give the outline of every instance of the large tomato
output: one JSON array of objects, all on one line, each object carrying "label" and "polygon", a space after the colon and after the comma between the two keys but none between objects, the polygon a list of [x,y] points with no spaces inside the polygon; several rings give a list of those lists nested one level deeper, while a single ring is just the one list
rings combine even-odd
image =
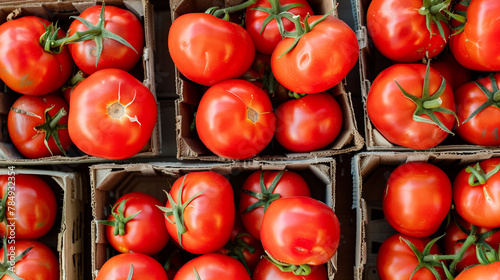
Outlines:
[{"label": "large tomato", "polygon": [[[144,29],[142,24],[138,18],[130,11],[115,6],[95,5],[84,10],[71,24],[68,32],[68,36],[72,36],[77,32],[84,34],[88,33],[95,34],[96,30],[101,30],[95,37],[79,42],[74,42],[67,45],[76,64],[84,73],[91,74],[101,69],[110,68],[117,68],[127,71],[133,68],[141,58],[144,45]],[[125,42],[116,40],[116,36],[121,37]],[[104,10],[104,17],[102,18],[102,10]],[[99,54],[99,48],[103,49]],[[110,31],[114,36],[109,35]]]},{"label": "large tomato", "polygon": [[337,250],[340,239],[340,227],[338,219],[333,209],[320,201],[310,197],[297,196],[278,199],[269,206],[263,217],[261,229],[261,241],[264,248],[271,256],[279,261],[287,264],[298,265],[308,264],[311,265],[319,265],[328,262],[333,256]]},{"label": "large tomato", "polygon": [[317,93],[325,91],[335,86],[346,77],[348,73],[356,63],[359,55],[359,49],[357,37],[352,29],[344,22],[339,19],[332,16],[328,16],[319,23],[320,16],[310,16],[306,21],[311,25],[315,24],[310,31],[304,34],[293,48],[284,55],[285,51],[291,47],[295,38],[285,38],[279,43],[272,54],[271,61],[271,65],[273,73],[278,82],[291,91],[299,93]]},{"label": "large tomato", "polygon": [[463,168],[455,178],[453,185],[453,199],[457,213],[467,221],[477,226],[491,228],[500,227],[500,173],[497,172],[500,167],[500,158],[493,158],[482,161],[477,164]]},{"label": "large tomato", "polygon": [[[444,18],[443,5],[437,5],[433,7],[432,1],[414,0],[372,0],[367,11],[367,26],[369,35],[376,48],[386,57],[397,62],[415,62],[425,57],[433,57],[440,53],[445,47],[450,34],[450,30],[446,22],[438,21],[438,17]],[[442,33],[439,29],[438,23],[442,29]]]},{"label": "large tomato", "polygon": [[9,113],[7,126],[11,140],[20,153],[26,157],[35,159],[38,158],[64,154],[69,150],[72,144],[67,127],[68,121],[68,112],[69,106],[63,98],[55,95],[33,96],[23,95],[14,102]]},{"label": "large tomato", "polygon": [[[23,239],[37,239],[48,233],[55,223],[58,209],[55,195],[49,184],[37,175],[19,174],[14,175],[0,175],[0,196],[2,198],[0,213],[4,214],[0,218],[4,219],[0,224],[0,235],[6,237],[10,236],[20,240]],[[9,225],[7,233],[6,225]]]},{"label": "large tomato", "polygon": [[385,217],[391,226],[398,231],[406,235],[417,237],[424,237],[429,236],[437,231],[443,221],[446,217],[451,206],[452,198],[452,186],[450,181],[445,172],[436,166],[425,162],[408,162],[397,167],[391,174],[388,180],[383,199],[383,209]]},{"label": "large tomato", "polygon": [[453,279],[458,280],[482,280],[499,279],[500,275],[500,261],[497,261],[490,264],[480,265],[474,266],[467,269],[462,272],[456,277]]},{"label": "large tomato", "polygon": [[465,67],[473,70],[484,71],[500,71],[500,17],[497,16],[500,14],[500,1],[494,0],[474,0],[469,2],[466,12],[466,20],[463,26],[463,31],[450,37],[450,49],[459,63]]},{"label": "large tomato", "polygon": [[148,88],[130,74],[121,69],[103,69],[92,74],[79,84],[73,92],[71,98],[68,124],[69,134],[74,144],[81,150],[90,155],[115,160],[128,158],[138,153],[149,141],[157,120],[157,104],[154,96]]},{"label": "large tomato", "polygon": [[323,280],[328,279],[327,269],[325,265],[310,266],[311,272],[307,275],[295,275],[292,271],[287,272],[281,271],[280,268],[264,257],[260,261],[254,271],[252,277],[253,280]]},{"label": "large tomato", "polygon": [[275,137],[278,142],[288,150],[295,152],[309,152],[323,148],[334,141],[340,133],[343,121],[342,111],[340,106],[333,96],[327,93],[320,93],[316,94],[309,94],[298,99],[288,101],[280,105],[275,111],[277,120]]},{"label": "large tomato", "polygon": [[262,151],[271,141],[274,135],[276,124],[276,119],[270,99],[264,91],[250,82],[244,80],[234,79],[221,82],[209,88],[204,94],[199,104],[196,116],[196,129],[201,140],[207,148],[217,155],[231,159],[244,159],[252,157]]},{"label": "large tomato", "polygon": [[184,249],[189,252],[196,254],[202,254],[216,251],[224,246],[230,239],[233,228],[235,216],[234,196],[232,187],[228,180],[220,174],[210,171],[203,171],[201,172],[191,172],[177,179],[170,189],[166,206],[161,208],[165,213],[165,223],[172,239]]},{"label": "large tomato", "polygon": [[[123,253],[115,256],[106,261],[97,274],[96,280],[110,280],[145,279],[164,280],[168,280],[167,274],[161,264],[151,257],[140,253]],[[131,279],[128,275],[132,275]]]},{"label": "large tomato", "polygon": [[[46,31],[44,25],[49,26],[51,23],[43,18],[31,16],[21,17],[21,18],[5,22],[0,27],[0,78],[8,87],[17,92],[30,95],[44,95],[59,89],[70,77],[73,66],[73,62],[70,54],[65,47],[59,54],[55,54],[50,51],[45,51],[43,46],[40,42],[40,38]],[[64,30],[58,30],[58,37],[64,37]]]},{"label": "large tomato", "polygon": [[209,253],[197,257],[188,262],[180,268],[173,280],[214,280],[227,279],[250,280],[250,277],[244,266],[236,259],[222,254],[214,253]]},{"label": "large tomato", "polygon": [[438,71],[428,66],[427,71],[425,65],[419,64],[397,64],[384,69],[374,80],[369,91],[366,103],[368,116],[375,127],[391,143],[414,149],[426,149],[434,147],[443,141],[451,131],[455,122],[454,112],[455,108],[453,93],[451,88]]}]

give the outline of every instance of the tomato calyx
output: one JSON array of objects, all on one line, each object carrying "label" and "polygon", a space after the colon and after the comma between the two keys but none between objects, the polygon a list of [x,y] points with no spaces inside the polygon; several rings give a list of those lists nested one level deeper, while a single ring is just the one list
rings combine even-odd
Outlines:
[{"label": "tomato calyx", "polygon": [[299,275],[306,276],[310,274],[311,272],[311,267],[307,264],[295,265],[283,263],[276,259],[272,256],[266,251],[266,256],[263,257],[267,259],[271,262],[271,263],[277,267],[283,272],[291,272],[295,275]]},{"label": "tomato calyx", "polygon": [[[454,9],[452,13],[448,13],[449,16],[459,22],[460,24],[456,26],[453,26],[452,29],[453,31],[452,36],[456,35],[460,33],[464,30],[466,21],[467,21],[467,11],[459,10]],[[465,6],[467,9],[469,5],[471,0],[461,0],[455,5],[460,5]]]},{"label": "tomato calyx", "polygon": [[468,166],[465,170],[466,172],[471,174],[469,177],[468,182],[470,186],[476,186],[485,184],[488,179],[492,176],[496,174],[500,169],[500,164],[496,165],[494,169],[487,173],[484,172],[479,163],[477,163],[473,166]]},{"label": "tomato calyx", "polygon": [[497,82],[494,76],[494,74],[490,74],[488,77],[490,80],[492,87],[492,91],[488,90],[484,85],[476,81],[474,81],[474,82],[487,97],[489,99],[482,104],[473,112],[470,115],[467,119],[462,122],[462,124],[465,123],[482,111],[487,108],[487,107],[492,106],[499,108],[500,108],[500,90],[498,86]]},{"label": "tomato calyx", "polygon": [[278,193],[273,193],[275,189],[285,170],[281,170],[276,176],[273,180],[269,188],[266,188],[264,180],[264,175],[265,171],[261,171],[260,182],[260,193],[255,192],[248,190],[242,190],[242,192],[258,199],[258,201],[252,204],[246,208],[243,212],[243,214],[251,211],[259,207],[263,207],[265,212],[271,203],[282,196]]},{"label": "tomato calyx", "polygon": [[12,260],[9,260],[7,243],[6,238],[2,238],[3,242],[3,261],[0,265],[0,278],[3,278],[4,276],[8,276],[14,279],[15,280],[25,280],[16,274],[15,275],[14,269],[15,265],[23,258],[26,256],[33,247],[33,246],[28,248],[21,253]]},{"label": "tomato calyx", "polygon": [[289,13],[289,10],[298,7],[304,7],[304,5],[299,3],[292,3],[284,5],[280,4],[279,0],[268,0],[272,7],[270,8],[259,6],[253,8],[250,10],[255,10],[263,12],[268,14],[268,15],[263,22],[262,27],[259,34],[262,34],[267,26],[273,19],[276,21],[278,29],[283,39],[284,37],[285,31],[282,19],[283,19],[285,13]]},{"label": "tomato calyx", "polygon": [[193,271],[197,280],[201,280],[201,279],[198,272],[197,271],[193,266]]},{"label": "tomato calyx", "polygon": [[435,24],[438,28],[440,35],[446,43],[447,39],[444,30],[440,22],[446,23],[444,24],[449,25],[448,18],[441,12],[449,13],[449,7],[451,3],[451,0],[423,0],[423,5],[418,11],[420,15],[426,16],[426,25],[431,37],[434,35],[431,28],[431,24]]},{"label": "tomato calyx", "polygon": [[[114,234],[115,236],[119,235],[122,236],[126,234],[125,229],[125,227],[126,223],[135,218],[142,210],[140,210],[137,212],[127,217],[124,216],[125,207],[125,203],[130,199],[134,197],[130,197],[121,201],[120,203],[113,206],[111,210],[111,214],[115,220],[111,220],[99,221],[99,223],[109,226],[114,227]],[[118,209],[115,208],[118,207]]]},{"label": "tomato calyx", "polygon": [[47,26],[42,22],[43,26],[44,26],[46,31],[40,37],[39,42],[43,48],[45,52],[50,52],[56,54],[58,54],[62,52],[63,46],[54,46],[54,42],[59,39],[58,33],[60,29],[57,24],[57,21],[54,25],[54,22]]},{"label": "tomato calyx", "polygon": [[250,234],[246,233],[241,233],[237,234],[234,240],[227,243],[224,247],[224,249],[228,251],[224,253],[228,256],[230,256],[240,261],[243,265],[249,274],[251,275],[252,273],[245,258],[242,251],[247,250],[250,254],[254,254],[256,252],[256,248],[245,242],[242,238],[242,237],[247,236],[251,236]]},{"label": "tomato calyx", "polygon": [[206,13],[222,19],[228,21],[229,21],[229,14],[238,11],[243,10],[252,5],[256,3],[256,0],[248,0],[240,4],[226,8],[212,7],[208,8],[205,12]]},{"label": "tomato calyx", "polygon": [[132,265],[131,263],[129,271],[127,278],[127,280],[132,280],[133,274],[133,269],[134,271],[133,267],[133,263]]},{"label": "tomato calyx", "polygon": [[64,91],[70,88],[72,88],[76,87],[76,85],[84,80],[85,80],[86,76],[87,76],[83,71],[79,70],[78,70],[70,79],[61,89],[61,91]]}]

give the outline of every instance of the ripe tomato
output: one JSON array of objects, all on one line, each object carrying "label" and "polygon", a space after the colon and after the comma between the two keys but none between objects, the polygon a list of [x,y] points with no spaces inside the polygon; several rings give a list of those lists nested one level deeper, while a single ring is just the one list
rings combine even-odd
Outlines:
[{"label": "ripe tomato", "polygon": [[498,98],[500,98],[499,92],[500,80],[500,73],[496,73],[469,83],[464,84],[454,92],[456,101],[457,115],[460,124],[456,130],[457,134],[468,143],[485,146],[496,146],[500,145],[500,139],[498,129],[500,125],[500,111]]},{"label": "ripe tomato", "polygon": [[268,208],[263,217],[261,229],[261,239],[264,250],[277,260],[284,263],[298,265],[304,264],[317,265],[323,264],[329,261],[333,256],[337,250],[340,239],[340,227],[338,219],[334,212],[330,207],[318,200],[310,197],[297,196],[282,198],[274,201]]},{"label": "ripe tomato", "polygon": [[232,187],[228,180],[223,176],[217,173],[210,171],[205,171],[201,172],[191,172],[177,179],[170,190],[166,207],[161,208],[165,213],[165,223],[168,231],[174,241],[187,251],[196,254],[202,254],[216,251],[224,246],[230,239],[233,227],[235,216],[234,196]]},{"label": "ripe tomato", "polygon": [[[397,62],[415,62],[425,57],[431,58],[437,55],[445,48],[447,39],[450,35],[450,30],[446,22],[438,21],[443,31],[441,33],[435,20],[440,20],[436,17],[440,16],[444,18],[444,14],[442,5],[436,6],[424,4],[432,1],[414,0],[408,0],[404,1],[396,0],[372,0],[368,8],[366,23],[369,35],[376,48],[386,57]],[[439,14],[434,18],[433,13]],[[427,17],[424,12],[428,12]],[[426,23],[430,24],[429,28]]]},{"label": "ripe tomato", "polygon": [[[300,16],[303,21],[306,15],[313,15],[314,13],[308,2],[305,0],[258,0],[246,9],[245,20],[246,31],[249,33],[255,45],[256,50],[262,53],[271,55],[273,51],[278,43],[282,40],[279,24],[282,25],[282,30],[290,32],[295,30],[294,23],[285,18],[280,18],[279,14],[283,12],[288,12],[292,14]],[[279,18],[279,23],[276,18]]]},{"label": "ripe tomato", "polygon": [[[359,55],[359,49],[357,37],[352,29],[344,22],[332,16],[328,16],[322,21],[316,24],[311,30],[301,37],[296,46],[291,50],[285,54],[283,53],[294,43],[294,38],[285,38],[279,43],[272,54],[271,61],[271,65],[273,73],[278,82],[291,91],[299,93],[317,93],[325,91],[333,87],[345,78],[348,73],[356,63]],[[308,18],[307,23],[312,24],[322,16],[313,16]]]},{"label": "ripe tomato", "polygon": [[[9,239],[4,247],[0,249],[0,263],[6,262],[6,271],[8,271],[6,275],[2,277],[2,280],[24,279],[28,280],[32,279],[41,280],[56,280],[60,279],[59,266],[58,259],[52,249],[40,242],[32,240],[19,240]],[[30,248],[26,255],[14,263],[14,259]],[[4,260],[4,254],[7,254],[8,258]],[[6,253],[3,251],[7,249]]]},{"label": "ripe tomato", "polygon": [[458,280],[481,280],[498,279],[500,275],[500,261],[497,261],[490,264],[484,265],[479,265],[471,267],[461,272],[458,276],[453,279]]},{"label": "ripe tomato", "polygon": [[451,52],[447,51],[443,56],[441,56],[436,60],[431,60],[431,67],[439,71],[441,75],[445,78],[447,82],[451,87],[453,91],[454,91],[463,84],[471,81],[471,70],[464,67],[458,63]]},{"label": "ripe tomato", "polygon": [[[0,175],[0,197],[2,197],[1,218],[6,220],[0,224],[0,235],[6,237],[10,236],[20,240],[23,239],[37,239],[48,233],[53,226],[55,222],[58,209],[55,194],[49,185],[40,177],[36,175],[20,174],[14,176]],[[7,233],[6,225],[9,225]]]},{"label": "ripe tomato", "polygon": [[110,214],[107,221],[102,223],[107,225],[106,230],[107,241],[120,253],[132,252],[150,255],[156,254],[165,247],[169,239],[169,234],[164,224],[164,218],[163,213],[157,206],[163,205],[158,199],[148,194],[137,192],[131,192],[120,197],[113,206],[112,214]]},{"label": "ripe tomato", "polygon": [[266,258],[264,256],[260,261],[254,271],[252,277],[253,280],[323,280],[328,279],[327,271],[325,265],[310,266],[311,270],[310,274],[306,275],[296,275],[292,272],[285,272],[281,271],[278,267]]},{"label": "ripe tomato", "polygon": [[219,156],[231,159],[247,159],[259,153],[270,143],[274,135],[276,124],[276,120],[270,99],[265,92],[250,82],[243,80],[235,79],[221,82],[209,88],[204,94],[200,101],[196,117],[196,129],[201,140],[209,150]]},{"label": "ripe tomato", "polygon": [[[115,280],[138,279],[168,280],[167,274],[161,264],[151,257],[140,253],[123,253],[115,256],[106,261],[97,274],[96,280]],[[128,278],[131,271],[132,273],[132,278]]]},{"label": "ripe tomato", "polygon": [[454,180],[453,187],[453,199],[457,212],[467,221],[477,226],[491,228],[500,227],[500,199],[500,173],[497,172],[500,164],[500,158],[492,158],[478,163],[478,164],[469,166],[461,170]]},{"label": "ripe tomato", "polygon": [[178,70],[187,78],[197,83],[210,86],[224,80],[237,78],[244,74],[251,65],[255,55],[255,48],[251,38],[247,31],[239,25],[219,18],[207,13],[188,13],[176,18],[169,29],[168,42],[168,46],[171,57]]},{"label": "ripe tomato", "polygon": [[304,178],[297,173],[288,170],[282,171],[255,171],[246,179],[241,189],[239,200],[239,210],[243,224],[249,233],[255,238],[260,240],[260,230],[263,216],[265,211],[272,202],[280,198],[294,196],[311,196],[309,187]]},{"label": "ripe tomato", "polygon": [[426,149],[434,147],[444,140],[453,127],[455,120],[454,112],[455,108],[453,93],[451,88],[438,71],[428,66],[427,71],[425,65],[419,64],[397,64],[387,68],[377,75],[371,86],[367,98],[366,105],[369,118],[373,124],[386,139],[392,143],[414,149]]},{"label": "ripe tomato", "polygon": [[463,31],[450,37],[450,49],[457,60],[461,64],[465,67],[473,70],[482,71],[500,71],[500,19],[498,16],[500,13],[500,2],[496,0],[474,0],[469,3],[466,12],[466,21],[463,27]]},{"label": "ripe tomato", "polygon": [[[69,28],[68,36],[72,36],[77,32],[86,32],[94,25],[98,26],[102,24],[105,31],[96,36],[81,42],[74,42],[67,45],[75,63],[81,70],[89,75],[99,70],[107,68],[117,68],[127,71],[133,68],[141,58],[144,45],[144,29],[142,24],[136,16],[128,10],[113,6],[95,5],[84,10],[71,24]],[[128,46],[119,41],[113,36],[108,36],[109,32],[113,33],[128,42]],[[100,19],[102,10],[104,10],[104,19]],[[102,51],[99,55],[99,45],[102,45]]]},{"label": "ripe tomato", "polygon": [[385,217],[391,226],[398,231],[403,234],[415,237],[424,237],[429,236],[438,230],[441,224],[446,217],[451,206],[452,198],[452,186],[450,181],[445,172],[438,167],[429,163],[423,162],[408,162],[397,167],[391,174],[387,182],[387,185],[383,199],[383,209]]},{"label": "ripe tomato", "polygon": [[214,280],[227,279],[250,280],[250,277],[244,266],[234,258],[220,254],[214,253],[209,253],[197,257],[188,262],[180,268],[177,274],[175,275],[174,280]]},{"label": "ripe tomato", "polygon": [[68,112],[69,106],[62,97],[54,95],[34,96],[23,95],[16,100],[12,106],[9,112],[7,125],[11,141],[21,154],[28,158],[34,159],[56,155],[65,155],[72,145],[68,130]]},{"label": "ripe tomato", "polygon": [[115,160],[128,158],[138,153],[149,141],[157,120],[157,104],[154,96],[148,88],[130,74],[120,69],[103,69],[89,76],[77,86],[71,97],[68,125],[69,134],[75,145],[84,152],[92,156]]},{"label": "ripe tomato", "polygon": [[288,150],[295,152],[309,152],[323,148],[335,140],[340,133],[343,121],[342,111],[340,106],[333,96],[325,92],[316,94],[310,94],[298,99],[288,101],[280,105],[275,111],[277,119],[275,139],[284,147]]}]

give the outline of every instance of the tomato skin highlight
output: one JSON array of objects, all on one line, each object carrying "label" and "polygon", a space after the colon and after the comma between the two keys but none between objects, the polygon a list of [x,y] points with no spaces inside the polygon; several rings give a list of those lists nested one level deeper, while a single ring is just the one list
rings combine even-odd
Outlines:
[{"label": "tomato skin highlight", "polygon": [[250,277],[244,266],[236,259],[222,254],[214,253],[209,253],[197,257],[188,262],[180,268],[177,274],[175,275],[174,280],[197,280],[194,270],[199,274],[199,279],[208,280],[233,279],[244,280],[250,280]]},{"label": "tomato skin highlight", "polygon": [[132,265],[133,265],[133,275],[132,279],[138,279],[140,280],[145,279],[164,280],[168,280],[167,275],[161,264],[151,257],[140,253],[122,253],[108,259],[100,269],[98,274],[95,280],[126,280]]}]

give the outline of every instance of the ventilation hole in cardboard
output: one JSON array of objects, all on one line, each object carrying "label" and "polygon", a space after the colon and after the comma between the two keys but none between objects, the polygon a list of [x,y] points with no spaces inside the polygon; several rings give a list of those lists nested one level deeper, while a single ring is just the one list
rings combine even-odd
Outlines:
[{"label": "ventilation hole in cardboard", "polygon": [[380,220],[385,219],[385,217],[382,209],[378,208],[372,208],[370,212],[370,220]]},{"label": "ventilation hole in cardboard", "polygon": [[381,242],[377,242],[373,241],[375,242],[371,242],[371,253],[373,254],[377,254],[378,251],[382,244]]}]

